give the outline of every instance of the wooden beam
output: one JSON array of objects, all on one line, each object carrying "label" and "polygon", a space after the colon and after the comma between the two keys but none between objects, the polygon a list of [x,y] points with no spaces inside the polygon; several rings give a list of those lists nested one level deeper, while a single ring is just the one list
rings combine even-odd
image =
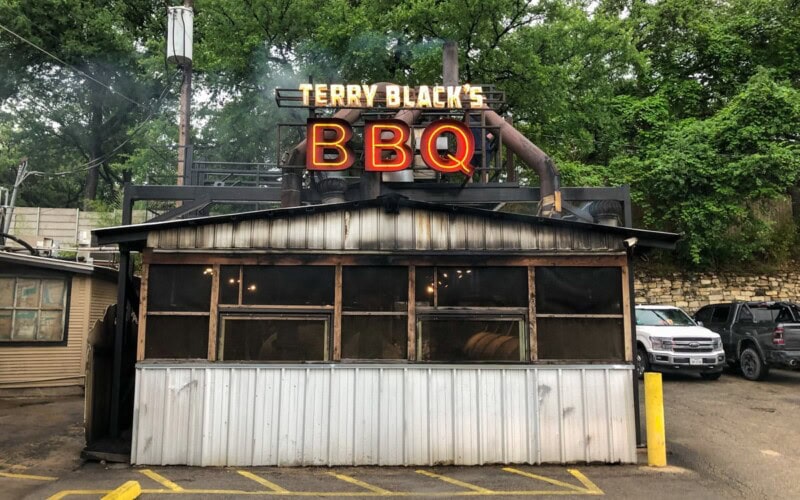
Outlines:
[{"label": "wooden beam", "polygon": [[416,275],[414,264],[408,267],[408,301],[407,346],[407,359],[410,361],[416,361],[416,300],[415,295],[416,285],[415,281]]},{"label": "wooden beam", "polygon": [[335,271],[335,277],[333,331],[333,345],[332,360],[337,361],[341,360],[341,340],[342,318],[342,266],[337,264]]},{"label": "wooden beam", "polygon": [[200,252],[156,252],[152,254],[151,263],[164,264],[190,264],[207,265],[211,264],[232,265],[307,265],[329,266],[344,265],[455,266],[560,266],[583,267],[620,267],[626,264],[626,257],[623,253],[540,255],[536,256],[508,254],[459,254],[455,252],[422,252],[410,254],[388,253],[348,253],[335,255],[327,253],[281,254],[265,254],[241,253],[231,256],[230,252],[223,254]]},{"label": "wooden beam", "polygon": [[144,263],[142,267],[142,271],[140,289],[140,296],[139,319],[137,343],[136,361],[141,361],[145,359],[145,345],[147,314],[147,303],[149,272],[149,264]]},{"label": "wooden beam", "polygon": [[208,339],[208,361],[214,361],[217,359],[218,315],[219,290],[220,284],[220,264],[215,264],[213,268],[211,294]]},{"label": "wooden beam", "polygon": [[535,266],[528,266],[528,292],[529,296],[528,315],[529,352],[529,360],[534,362],[538,360],[538,341],[536,320],[537,322],[536,307],[535,278]]}]

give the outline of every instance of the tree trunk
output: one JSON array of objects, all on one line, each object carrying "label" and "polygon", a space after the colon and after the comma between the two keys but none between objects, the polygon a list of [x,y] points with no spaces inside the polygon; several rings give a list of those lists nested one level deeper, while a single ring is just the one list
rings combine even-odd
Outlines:
[{"label": "tree trunk", "polygon": [[102,162],[102,128],[103,121],[102,110],[102,105],[100,99],[99,91],[95,90],[91,93],[92,102],[91,106],[90,143],[89,149],[91,166],[87,170],[83,196],[83,209],[88,211],[90,202],[96,199],[99,177],[99,172]]}]

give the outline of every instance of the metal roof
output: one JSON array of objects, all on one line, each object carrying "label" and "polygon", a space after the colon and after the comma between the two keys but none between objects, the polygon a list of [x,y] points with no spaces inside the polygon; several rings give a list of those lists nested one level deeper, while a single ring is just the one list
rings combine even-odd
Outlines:
[{"label": "metal roof", "polygon": [[48,269],[73,273],[78,274],[86,274],[90,275],[95,274],[116,280],[118,274],[117,270],[111,268],[84,263],[57,259],[56,258],[36,256],[18,253],[6,252],[0,252],[0,263],[8,263],[44,269]]},{"label": "metal roof", "polygon": [[676,242],[681,238],[679,234],[613,226],[497,211],[453,205],[422,202],[395,195],[390,195],[368,200],[329,204],[260,210],[231,214],[111,227],[93,230],[93,245],[122,244],[141,246],[145,243],[148,232],[177,228],[199,226],[268,218],[290,218],[301,215],[376,207],[383,207],[388,213],[397,212],[402,207],[406,207],[458,214],[479,216],[489,220],[506,220],[546,226],[553,226],[600,232],[616,235],[622,238],[637,238],[637,246],[674,249]]}]

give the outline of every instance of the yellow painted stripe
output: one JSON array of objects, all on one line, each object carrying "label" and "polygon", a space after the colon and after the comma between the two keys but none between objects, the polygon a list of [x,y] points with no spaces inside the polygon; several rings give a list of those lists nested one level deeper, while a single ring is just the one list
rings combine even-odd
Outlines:
[{"label": "yellow painted stripe", "polygon": [[175,483],[171,481],[159,474],[149,469],[143,469],[139,471],[139,472],[170,490],[176,492],[180,491],[184,491],[184,489]]},{"label": "yellow painted stripe", "polygon": [[22,479],[44,481],[54,481],[59,478],[54,477],[34,475],[23,474],[3,472],[0,472],[0,477],[4,477],[16,479]]},{"label": "yellow painted stripe", "polygon": [[141,494],[141,487],[139,483],[131,480],[124,483],[120,486],[107,494],[100,500],[136,500]]},{"label": "yellow painted stripe", "polygon": [[604,495],[604,492],[595,484],[591,481],[583,474],[579,470],[575,469],[567,469],[570,474],[572,475],[582,483],[586,489],[586,491],[596,495]]},{"label": "yellow painted stripe", "polygon": [[493,491],[482,487],[461,481],[445,476],[422,470],[417,470],[416,472],[425,476],[438,479],[445,482],[474,491],[485,494],[490,494],[494,493]]},{"label": "yellow painted stripe", "polygon": [[268,488],[272,491],[276,492],[285,493],[289,491],[272,482],[257,475],[247,471],[242,470],[238,470],[237,473],[262,485]]},{"label": "yellow painted stripe", "polygon": [[109,490],[63,490],[47,498],[47,500],[60,500],[68,496],[75,495],[98,495],[107,494]]},{"label": "yellow painted stripe", "polygon": [[390,495],[393,493],[391,491],[375,486],[365,482],[343,474],[339,474],[334,472],[329,472],[328,474],[341,480],[361,487],[380,495]]},{"label": "yellow painted stripe", "polygon": [[573,491],[582,493],[586,491],[584,488],[554,479],[523,471],[511,467],[507,467],[502,469],[502,470],[529,478],[545,482],[560,487],[569,489]]}]

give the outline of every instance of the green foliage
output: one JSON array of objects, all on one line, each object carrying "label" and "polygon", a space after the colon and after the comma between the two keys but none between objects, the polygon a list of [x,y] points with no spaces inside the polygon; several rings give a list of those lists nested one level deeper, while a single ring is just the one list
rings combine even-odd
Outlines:
[{"label": "green foliage", "polygon": [[[279,151],[297,142],[299,131],[282,130],[283,143],[275,145],[279,122],[304,120],[304,113],[277,108],[272,90],[306,81],[391,82],[411,85],[441,81],[441,46],[446,39],[458,42],[461,81],[494,84],[504,91],[514,125],[558,162],[564,185],[596,186],[630,184],[643,226],[685,233],[677,258],[682,265],[709,266],[782,259],[797,251],[797,215],[789,216],[786,194],[800,187],[798,86],[800,82],[800,19],[797,0],[599,0],[482,0],[322,0],[195,0],[194,129],[195,158],[247,162],[275,162]],[[28,156],[32,167],[49,175],[31,177],[24,186],[21,203],[56,206],[98,205],[114,207],[122,181],[173,183],[177,135],[175,67],[164,67],[165,5],[145,0],[0,0],[0,22],[72,65],[95,76],[144,106],[137,106],[5,33],[0,33],[0,183],[7,186],[21,157]],[[98,158],[99,169],[54,176]],[[537,183],[534,172],[522,171],[522,182]],[[93,174],[98,182],[97,190],[90,189]]]}]

